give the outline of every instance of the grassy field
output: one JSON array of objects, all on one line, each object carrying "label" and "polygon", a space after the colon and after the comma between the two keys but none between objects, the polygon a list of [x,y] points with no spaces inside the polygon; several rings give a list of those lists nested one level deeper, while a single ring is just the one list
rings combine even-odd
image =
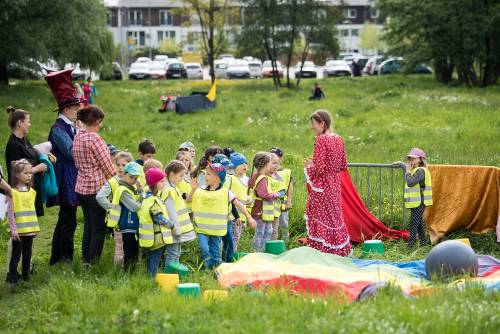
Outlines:
[{"label": "grassy field", "polygon": [[[500,87],[479,90],[444,86],[434,83],[431,77],[393,76],[352,79],[329,79],[320,81],[328,99],[318,102],[306,102],[312,82],[305,80],[298,90],[275,90],[270,81],[223,81],[218,85],[218,109],[189,115],[159,114],[160,94],[187,94],[192,90],[208,89],[208,82],[96,82],[99,95],[95,102],[107,112],[101,134],[106,141],[135,154],[139,140],[148,137],[156,143],[159,161],[167,162],[173,158],[179,142],[191,139],[200,154],[208,145],[230,146],[250,157],[257,151],[280,145],[285,151],[285,164],[294,171],[296,193],[294,207],[291,213],[291,248],[305,233],[303,217],[306,194],[301,162],[312,153],[313,136],[307,124],[309,113],[320,108],[328,109],[334,117],[334,129],[344,138],[349,162],[372,162],[389,163],[403,158],[410,147],[417,146],[427,151],[431,163],[500,165]],[[101,264],[89,269],[81,267],[79,249],[82,225],[77,228],[77,260],[71,265],[48,266],[51,238],[57,211],[50,208],[41,220],[42,231],[34,243],[34,260],[37,272],[32,282],[12,288],[0,282],[0,332],[57,333],[61,332],[134,333],[174,332],[179,333],[242,332],[345,332],[360,333],[373,332],[494,333],[500,327],[500,294],[473,289],[462,292],[441,288],[434,295],[408,300],[390,290],[365,303],[346,305],[332,299],[319,300],[312,297],[297,297],[277,290],[262,297],[250,295],[244,288],[233,290],[229,299],[218,303],[206,303],[200,300],[187,300],[161,293],[142,268],[129,275],[112,266],[112,240],[107,241]],[[44,142],[55,116],[52,112],[56,104],[45,82],[23,82],[0,89],[0,107],[11,105],[31,111],[32,126],[29,136],[32,143]],[[218,287],[213,275],[196,271],[200,264],[196,244],[184,248],[182,259],[196,272],[188,279],[201,283],[204,289]],[[478,253],[500,257],[500,249],[493,234],[473,235],[465,231],[456,231],[449,238],[468,236]],[[402,241],[387,242],[384,259],[400,261],[424,258],[431,247],[425,247],[409,252]],[[2,156],[9,133],[6,124],[6,114],[2,112],[0,138]],[[8,237],[5,226],[0,227],[0,254],[4,254]],[[247,232],[242,241],[242,250],[250,250],[251,233]],[[5,257],[0,255],[0,280],[5,276]],[[397,219],[391,226],[402,229],[401,219]],[[358,246],[354,255],[361,254]]]}]

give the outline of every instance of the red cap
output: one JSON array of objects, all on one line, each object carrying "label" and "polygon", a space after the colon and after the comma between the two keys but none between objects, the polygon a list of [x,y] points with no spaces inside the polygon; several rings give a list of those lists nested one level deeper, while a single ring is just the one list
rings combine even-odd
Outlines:
[{"label": "red cap", "polygon": [[59,111],[68,106],[81,103],[85,101],[78,93],[73,85],[72,78],[72,73],[73,69],[61,70],[63,71],[52,72],[45,76],[45,80],[46,80],[58,104],[59,108],[53,111]]}]

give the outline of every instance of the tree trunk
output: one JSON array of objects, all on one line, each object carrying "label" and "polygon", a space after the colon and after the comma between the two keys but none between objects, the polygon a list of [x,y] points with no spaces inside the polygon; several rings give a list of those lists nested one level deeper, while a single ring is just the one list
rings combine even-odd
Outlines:
[{"label": "tree trunk", "polygon": [[291,5],[292,6],[293,6],[292,12],[291,25],[291,30],[289,44],[289,49],[287,57],[287,88],[289,89],[291,88],[290,77],[290,72],[289,72],[292,59],[293,55],[294,42],[296,37],[296,26],[297,6],[297,0],[294,0]]},{"label": "tree trunk", "polygon": [[0,85],[8,85],[9,81],[8,74],[8,65],[9,64],[1,62],[3,63],[0,63]]}]

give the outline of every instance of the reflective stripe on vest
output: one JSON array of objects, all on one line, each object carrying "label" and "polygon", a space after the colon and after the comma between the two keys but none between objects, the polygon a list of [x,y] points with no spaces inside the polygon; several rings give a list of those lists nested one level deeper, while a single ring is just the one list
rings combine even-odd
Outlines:
[{"label": "reflective stripe on vest", "polygon": [[[248,189],[248,185],[243,183],[239,178],[233,175],[230,175],[231,180],[229,189],[234,193],[237,198],[242,204],[246,206],[249,201],[248,200],[248,194],[247,196]],[[242,222],[246,222],[247,220],[245,215],[238,209],[237,209],[240,215],[240,218]]]},{"label": "reflective stripe on vest", "polygon": [[[288,190],[290,186],[291,180],[291,170],[289,169],[284,169],[277,172],[281,177],[283,180],[283,187],[282,189]],[[283,203],[281,207],[282,212],[283,211],[286,210],[286,204],[285,204],[288,198],[288,194],[287,193],[283,199]]]},{"label": "reflective stripe on vest", "polygon": [[430,206],[433,204],[432,191],[432,182],[431,175],[428,169],[423,167],[417,167],[410,172],[412,177],[419,169],[423,169],[425,174],[424,184],[425,184],[424,188],[420,188],[420,182],[410,188],[406,183],[405,185],[404,198],[405,206],[410,209],[418,207],[422,204],[422,198],[425,206]]},{"label": "reflective stripe on vest", "polygon": [[229,190],[223,187],[220,189],[215,191],[211,191],[198,188],[193,195],[192,206],[194,218],[196,225],[196,232],[213,236],[224,236],[227,232],[227,225],[229,210]]},{"label": "reflective stripe on vest", "polygon": [[189,215],[189,210],[185,207],[185,202],[182,198],[180,191],[175,187],[168,186],[161,191],[160,199],[165,203],[169,195],[173,200],[176,211],[178,221],[180,225],[182,234],[187,233],[193,230],[194,228]]},{"label": "reflective stripe on vest", "polygon": [[125,186],[120,185],[116,191],[113,195],[112,207],[109,211],[107,218],[107,227],[114,228],[118,228],[119,220],[121,215],[121,211],[120,200],[123,192],[128,192],[137,201],[137,195],[131,190]]},{"label": "reflective stripe on vest", "polygon": [[18,234],[22,234],[38,232],[40,231],[38,220],[36,213],[35,206],[36,191],[32,188],[27,191],[19,191],[13,188],[12,193],[13,207],[16,226]]},{"label": "reflective stripe on vest", "polygon": [[275,218],[279,216],[278,212],[281,213],[280,206],[281,208],[281,203],[277,200],[271,201],[267,201],[262,199],[257,196],[255,189],[260,181],[264,178],[267,178],[267,192],[272,193],[276,192],[279,190],[273,191],[274,188],[277,188],[280,183],[275,179],[269,176],[264,175],[260,175],[256,180],[254,187],[254,193],[255,198],[262,201],[262,220],[267,221],[274,221]]},{"label": "reflective stripe on vest", "polygon": [[[159,206],[161,212],[164,217],[168,217],[165,206],[159,198],[155,196],[151,196],[143,200],[140,210],[137,212],[139,219],[139,247],[148,248],[159,246],[162,244],[173,244],[173,238],[171,229],[154,223],[150,211],[151,207],[156,204]],[[158,238],[154,238],[157,234]]]}]

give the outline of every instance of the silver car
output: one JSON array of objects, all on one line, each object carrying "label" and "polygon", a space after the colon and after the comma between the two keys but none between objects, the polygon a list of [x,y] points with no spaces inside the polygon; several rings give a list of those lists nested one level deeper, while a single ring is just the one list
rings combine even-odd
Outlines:
[{"label": "silver car", "polygon": [[203,79],[203,71],[202,66],[198,63],[186,63],[185,65],[188,79]]}]

